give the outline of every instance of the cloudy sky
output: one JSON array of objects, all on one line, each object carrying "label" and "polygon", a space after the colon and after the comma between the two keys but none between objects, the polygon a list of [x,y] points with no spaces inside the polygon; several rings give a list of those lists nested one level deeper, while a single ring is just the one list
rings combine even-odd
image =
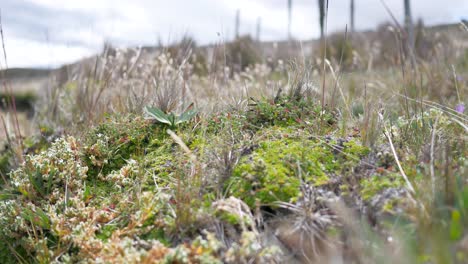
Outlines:
[{"label": "cloudy sky", "polygon": [[[262,26],[261,40],[285,39],[287,35],[287,0],[108,0],[0,0],[1,17],[5,39],[8,67],[52,67],[71,62],[100,51],[105,40],[117,46],[153,45],[160,40],[165,44],[179,39],[188,32],[201,44],[217,42],[231,39],[234,34],[234,19],[237,8],[241,14],[241,33],[254,34],[257,18],[261,16]],[[422,18],[427,25],[450,22],[458,22],[463,18],[468,18],[468,0],[412,0],[413,19]],[[319,33],[317,0],[293,0],[293,12],[292,33],[296,39],[308,39],[317,37]],[[356,29],[373,29],[380,23],[391,20],[380,0],[356,0]],[[349,21],[348,9],[350,0],[330,0],[328,26],[329,32],[342,30]],[[403,0],[383,0],[397,18],[402,18]],[[1,68],[6,67],[2,54],[0,61]]]}]

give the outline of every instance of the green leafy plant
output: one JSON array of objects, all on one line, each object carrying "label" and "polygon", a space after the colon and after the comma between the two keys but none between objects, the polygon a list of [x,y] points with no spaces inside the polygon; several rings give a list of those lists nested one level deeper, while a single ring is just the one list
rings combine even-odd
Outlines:
[{"label": "green leafy plant", "polygon": [[158,122],[169,125],[169,126],[174,127],[179,124],[182,123],[186,122],[193,118],[198,112],[197,110],[191,109],[187,110],[181,114],[179,115],[174,114],[173,112],[169,113],[165,113],[161,110],[157,108],[153,107],[146,106],[145,110],[150,116],[158,121]]}]

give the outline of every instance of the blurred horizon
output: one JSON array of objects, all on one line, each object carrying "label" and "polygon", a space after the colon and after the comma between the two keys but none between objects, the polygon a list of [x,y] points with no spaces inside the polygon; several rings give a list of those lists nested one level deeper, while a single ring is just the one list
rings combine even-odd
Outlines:
[{"label": "blurred horizon", "polygon": [[[174,0],[169,2],[160,0],[155,1],[145,0],[134,1],[126,0],[115,1],[107,0],[97,1],[85,0],[77,1],[39,0],[3,0],[0,6],[8,68],[24,67],[53,68],[100,52],[105,42],[117,47],[154,46],[159,43],[168,44],[179,40],[186,35],[193,37],[199,46],[233,40],[235,34],[234,29],[236,11],[240,12],[240,34],[256,36],[257,20],[261,19],[260,41],[279,41],[287,39],[287,0],[240,0],[235,2],[227,0],[208,0],[192,1]],[[461,0],[435,1],[411,0],[414,22],[423,19],[425,25],[431,25],[456,23],[468,17],[468,1]],[[318,9],[316,0],[293,0],[292,17],[292,36],[299,41],[315,39],[319,36]],[[392,20],[381,1],[373,0],[356,0],[356,31],[371,30],[381,24]],[[331,0],[329,4],[328,19],[328,33],[343,31],[349,22],[349,0]],[[385,3],[401,24],[403,18],[403,0],[386,0]],[[5,69],[5,61],[1,55],[0,68]]]}]

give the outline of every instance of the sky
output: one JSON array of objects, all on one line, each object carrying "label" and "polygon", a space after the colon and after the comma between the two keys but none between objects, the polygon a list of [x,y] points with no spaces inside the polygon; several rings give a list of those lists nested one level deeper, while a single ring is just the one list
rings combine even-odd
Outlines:
[{"label": "sky", "polygon": [[[186,33],[195,38],[198,44],[206,44],[227,41],[233,38],[236,9],[240,11],[240,34],[255,34],[257,19],[261,17],[261,40],[281,40],[287,38],[287,0],[105,0],[0,0],[0,8],[5,48],[7,57],[6,64],[2,50],[0,54],[0,68],[29,67],[53,68],[101,52],[104,42],[109,42],[118,47],[127,47],[155,45],[159,42],[166,44],[181,39]],[[420,18],[428,25],[459,22],[463,18],[468,19],[468,0],[411,0],[414,21]],[[396,18],[403,21],[403,0],[356,0],[356,30],[374,29],[381,23],[392,20],[382,4],[384,1]],[[319,37],[318,0],[293,0],[292,36],[300,41]],[[344,29],[349,22],[349,0],[329,0],[328,32],[336,32]]]}]

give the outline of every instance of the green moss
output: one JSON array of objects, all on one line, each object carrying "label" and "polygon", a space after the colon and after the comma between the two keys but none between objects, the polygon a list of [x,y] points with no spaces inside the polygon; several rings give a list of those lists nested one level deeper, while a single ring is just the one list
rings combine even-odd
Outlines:
[{"label": "green moss", "polygon": [[358,159],[362,158],[368,154],[369,154],[370,151],[368,147],[364,146],[358,141],[354,139],[350,140],[350,141],[343,143],[344,147],[344,153],[351,157],[351,158]]},{"label": "green moss", "polygon": [[[349,140],[351,141],[343,142],[341,146],[338,145],[341,150],[337,155],[337,160],[340,165],[340,169],[339,170],[342,174],[346,175],[351,173],[352,175],[353,170],[362,158],[369,154],[370,150],[365,146],[363,146],[361,142],[355,139]],[[331,143],[335,145],[337,143]]]},{"label": "green moss", "polygon": [[[233,172],[233,176],[226,185],[232,195],[239,197],[251,207],[255,205],[256,199],[265,205],[275,201],[295,202],[299,195],[301,181],[314,186],[318,186],[330,183],[328,175],[342,175],[353,172],[353,168],[357,166],[362,158],[369,154],[369,149],[361,144],[357,138],[339,144],[333,141],[326,144],[309,138],[307,128],[302,128],[295,126],[272,126],[261,130],[256,135],[261,141],[258,148],[249,156],[243,157]],[[336,151],[338,145],[341,151]],[[330,145],[334,145],[333,149]]]},{"label": "green moss", "polygon": [[262,203],[269,203],[280,200],[289,202],[298,198],[301,179],[304,181],[316,186],[328,183],[329,178],[326,173],[336,171],[339,167],[335,160],[334,156],[328,147],[310,140],[302,139],[287,139],[282,139],[262,142],[259,147],[251,156],[243,158],[240,163],[234,170],[233,175],[228,184],[229,190],[233,195],[239,197],[252,207],[257,199]]},{"label": "green moss", "polygon": [[400,199],[395,198],[387,200],[383,206],[382,210],[383,212],[387,212],[391,213],[394,212],[394,209],[397,208],[398,205],[400,201]]},{"label": "green moss", "polygon": [[215,214],[217,218],[222,220],[227,223],[234,226],[240,226],[244,225],[246,226],[250,226],[254,223],[251,223],[251,219],[246,216],[242,217],[242,215],[241,215],[224,210],[217,210]]},{"label": "green moss", "polygon": [[368,178],[361,180],[360,184],[361,188],[360,192],[361,196],[364,200],[369,200],[373,197],[378,194],[382,191],[389,188],[400,188],[404,186],[404,181],[400,175],[396,173],[392,173],[385,175],[373,175]]},{"label": "green moss", "polygon": [[223,220],[231,224],[232,225],[238,225],[242,223],[242,219],[238,219],[240,218],[235,214],[227,212],[223,212],[219,217]]}]

